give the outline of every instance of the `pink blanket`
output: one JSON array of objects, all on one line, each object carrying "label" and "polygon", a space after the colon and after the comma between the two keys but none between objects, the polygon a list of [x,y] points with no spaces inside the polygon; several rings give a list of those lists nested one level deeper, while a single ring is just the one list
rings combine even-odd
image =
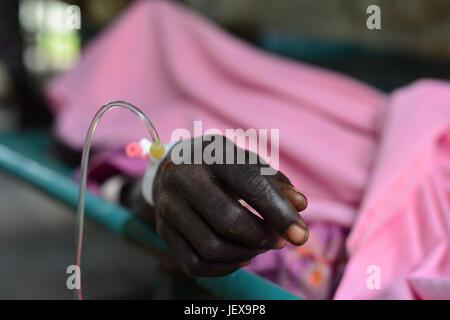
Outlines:
[{"label": "pink blanket", "polygon": [[[400,299],[450,298],[450,84],[442,81],[421,80],[388,96],[348,77],[262,52],[227,34],[199,16],[176,4],[164,1],[138,1],[88,48],[77,67],[52,81],[47,91],[50,103],[56,115],[55,131],[70,147],[80,148],[90,121],[98,108],[106,102],[114,100],[126,100],[142,108],[155,124],[163,141],[168,141],[173,130],[180,127],[192,130],[193,120],[203,120],[203,129],[250,128],[280,128],[280,169],[289,176],[296,187],[307,195],[310,204],[304,215],[306,221],[338,225],[352,230],[345,244],[349,260],[335,295],[337,299],[395,298]],[[125,111],[112,111],[103,118],[93,142],[106,148],[117,147],[145,136],[145,131],[134,116]],[[378,275],[380,287],[371,285],[373,277]]]}]

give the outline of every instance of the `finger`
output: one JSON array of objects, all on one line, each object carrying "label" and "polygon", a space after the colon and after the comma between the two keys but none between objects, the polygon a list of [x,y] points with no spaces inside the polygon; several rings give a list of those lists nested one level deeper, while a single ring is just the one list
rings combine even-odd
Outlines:
[{"label": "finger", "polygon": [[298,212],[302,211],[306,208],[308,204],[306,196],[305,196],[299,191],[289,183],[275,179],[273,182],[276,185],[280,191],[289,201]]},{"label": "finger", "polygon": [[[297,211],[303,211],[307,206],[307,199],[305,195],[295,188],[287,176],[280,171],[277,169],[276,174],[272,175],[265,176],[278,187],[281,192],[291,203]],[[269,167],[262,158],[258,156],[258,162],[257,166],[260,168],[265,168]],[[245,149],[246,155],[246,159],[250,159],[250,154],[253,153]]]},{"label": "finger", "polygon": [[191,206],[182,198],[177,198],[175,201],[172,197],[169,202],[161,206],[160,210],[160,214],[163,219],[169,223],[183,235],[198,254],[204,259],[210,261],[237,262],[243,262],[251,259],[262,251],[233,242],[216,234],[213,230]]},{"label": "finger", "polygon": [[198,256],[181,234],[162,219],[158,218],[157,221],[157,232],[165,242],[175,258],[186,273],[195,276],[211,277],[228,275],[236,270],[249,264],[249,262],[240,263],[236,263],[214,262],[205,260]]},{"label": "finger", "polygon": [[248,164],[240,165],[216,165],[212,166],[214,174],[223,182],[231,188],[238,194],[258,212],[262,215],[266,222],[276,230],[279,234],[284,236],[287,240],[296,245],[301,245],[307,240],[308,234],[307,226],[287,197],[279,189],[276,184],[272,183],[268,177],[261,175],[259,166]]},{"label": "finger", "polygon": [[[212,227],[216,233],[227,239],[229,239],[251,248],[255,248],[263,250],[272,249],[280,249],[283,245],[283,241],[280,242],[280,237],[265,224],[263,220],[259,218],[241,205],[238,201],[223,191],[218,185],[214,183],[208,171],[198,171],[196,175],[192,175],[189,183],[181,183],[182,187],[182,192],[186,200]],[[196,184],[197,188],[192,188],[192,184]]]}]

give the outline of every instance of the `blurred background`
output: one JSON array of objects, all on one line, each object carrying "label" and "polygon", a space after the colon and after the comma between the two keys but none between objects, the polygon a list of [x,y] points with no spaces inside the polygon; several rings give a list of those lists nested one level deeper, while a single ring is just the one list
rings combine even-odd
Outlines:
[{"label": "blurred background", "polygon": [[[423,77],[450,79],[450,0],[289,0],[268,1],[252,0],[182,0],[184,4],[239,37],[266,51],[348,74],[387,92]],[[0,5],[0,144],[17,146],[17,141],[27,141],[33,145],[48,148],[52,160],[70,168],[77,166],[80,155],[62,152],[56,141],[48,140],[52,119],[43,98],[42,90],[48,80],[56,74],[68,70],[76,64],[84,46],[131,4],[133,0],[1,0]],[[66,273],[61,272],[73,259],[74,237],[74,211],[0,170],[0,298],[71,299],[72,295],[65,286]],[[90,298],[186,298],[183,292],[157,289],[166,278],[150,276],[161,271],[161,263],[142,249],[126,242],[98,227],[88,224],[86,250],[84,256],[91,266],[86,274]],[[371,3],[381,7],[381,30],[369,30],[365,27],[367,18],[366,9]],[[69,5],[78,5],[81,15],[81,29],[67,29],[64,20]],[[181,281],[185,287],[192,287],[197,297],[213,297],[181,276],[175,281]],[[33,154],[29,144],[23,144],[23,152]],[[118,250],[106,250],[112,246]]]}]

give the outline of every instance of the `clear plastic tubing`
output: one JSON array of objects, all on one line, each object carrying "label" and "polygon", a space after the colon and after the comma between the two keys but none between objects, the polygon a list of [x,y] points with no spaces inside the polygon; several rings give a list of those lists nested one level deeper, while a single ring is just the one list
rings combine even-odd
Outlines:
[{"label": "clear plastic tubing", "polygon": [[[88,162],[89,155],[92,141],[95,130],[102,116],[108,111],[115,108],[124,108],[134,113],[144,124],[149,134],[154,145],[162,146],[159,139],[158,133],[152,123],[144,113],[138,108],[130,103],[123,101],[112,101],[102,106],[95,115],[91,123],[85,139],[85,142],[82,155],[81,166],[81,171],[79,192],[76,225],[76,266],[80,269],[82,248],[84,225],[84,219],[86,186]],[[75,290],[75,299],[82,300],[81,278],[80,280],[80,288]]]}]

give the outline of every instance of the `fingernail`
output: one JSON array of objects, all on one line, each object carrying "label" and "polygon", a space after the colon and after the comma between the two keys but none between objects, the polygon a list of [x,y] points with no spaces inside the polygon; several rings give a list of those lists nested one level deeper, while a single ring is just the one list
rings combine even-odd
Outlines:
[{"label": "fingernail", "polygon": [[305,222],[301,216],[299,216],[299,218],[296,223],[302,228],[305,230],[308,230],[308,228]]},{"label": "fingernail", "polygon": [[275,243],[274,249],[279,250],[283,248],[287,243],[287,242],[284,238],[280,238],[276,244]]},{"label": "fingernail", "polygon": [[300,245],[304,243],[307,240],[308,236],[308,230],[304,229],[297,224],[294,224],[289,227],[285,233],[285,237],[293,244],[296,245]]},{"label": "fingernail", "polygon": [[289,186],[290,188],[300,196],[302,197],[304,201],[308,201],[307,200],[306,196],[294,187],[293,186]]},{"label": "fingernail", "polygon": [[242,268],[249,265],[251,262],[251,260],[247,260],[249,261],[244,262],[240,264],[239,263],[239,268]]},{"label": "fingernail", "polygon": [[303,194],[294,187],[293,186],[289,186],[292,191],[294,191],[294,193],[291,192],[289,196],[296,210],[301,211],[303,211],[308,205],[308,201],[305,195]]}]

